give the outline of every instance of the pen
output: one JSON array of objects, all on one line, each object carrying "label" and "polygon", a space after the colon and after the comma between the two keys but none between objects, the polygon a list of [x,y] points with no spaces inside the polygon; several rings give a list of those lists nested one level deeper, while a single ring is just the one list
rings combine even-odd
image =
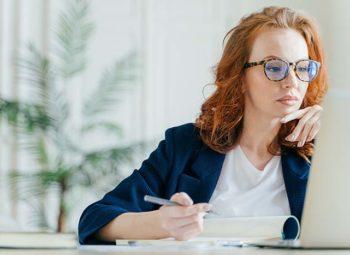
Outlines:
[{"label": "pen", "polygon": [[144,197],[144,201],[152,203],[159,205],[165,205],[169,206],[182,205],[178,203],[173,201],[157,197],[146,195]]},{"label": "pen", "polygon": [[[152,203],[159,205],[176,206],[174,205],[182,206],[182,205],[176,202],[166,199],[152,196],[146,195],[144,197],[144,201]],[[209,213],[213,213],[212,209],[206,212]]]}]

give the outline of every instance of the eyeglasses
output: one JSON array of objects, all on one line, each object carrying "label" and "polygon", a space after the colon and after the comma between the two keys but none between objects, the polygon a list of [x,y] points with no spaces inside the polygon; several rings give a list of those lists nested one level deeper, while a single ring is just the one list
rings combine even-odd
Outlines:
[{"label": "eyeglasses", "polygon": [[272,58],[256,62],[252,62],[244,64],[244,68],[248,68],[260,65],[264,65],[264,72],[267,78],[272,81],[280,81],[286,78],[290,71],[290,66],[292,66],[295,73],[298,78],[302,81],[306,82],[310,82],[315,79],[318,73],[319,69],[321,65],[319,62],[313,60],[307,59],[303,59],[299,60],[295,63],[286,61],[278,58]]}]

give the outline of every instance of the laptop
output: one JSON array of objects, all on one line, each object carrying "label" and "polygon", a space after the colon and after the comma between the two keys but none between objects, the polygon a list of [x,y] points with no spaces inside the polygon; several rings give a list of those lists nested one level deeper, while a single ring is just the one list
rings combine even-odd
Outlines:
[{"label": "laptop", "polygon": [[300,238],[295,240],[266,241],[259,243],[254,243],[254,245],[259,247],[280,248],[305,249],[350,249],[350,90],[330,90],[327,94],[323,106],[323,112],[321,118],[321,128],[317,136],[315,146],[315,152],[313,156],[310,175],[308,181],[301,225]]}]

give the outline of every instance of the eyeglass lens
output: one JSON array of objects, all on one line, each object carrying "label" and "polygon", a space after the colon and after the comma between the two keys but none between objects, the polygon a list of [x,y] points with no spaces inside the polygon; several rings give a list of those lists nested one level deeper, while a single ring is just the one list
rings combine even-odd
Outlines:
[{"label": "eyeglass lens", "polygon": [[[289,63],[282,60],[276,59],[271,59],[273,60],[268,60],[265,64],[265,73],[268,79],[275,81],[279,81],[282,80],[287,77],[287,76],[289,72]],[[300,80],[307,82],[309,82],[314,79],[317,74],[318,68],[317,63],[311,60],[303,60],[297,62],[295,72],[296,70],[296,74]]]}]

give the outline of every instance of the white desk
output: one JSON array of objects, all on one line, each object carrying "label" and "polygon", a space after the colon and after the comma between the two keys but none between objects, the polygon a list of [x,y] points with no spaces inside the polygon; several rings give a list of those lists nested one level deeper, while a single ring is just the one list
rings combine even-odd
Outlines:
[{"label": "white desk", "polygon": [[9,255],[42,255],[46,254],[55,255],[80,255],[103,254],[116,254],[121,255],[138,254],[147,255],[156,254],[191,255],[242,255],[280,255],[278,254],[293,255],[303,254],[312,255],[321,255],[325,254],[329,255],[346,254],[350,254],[350,250],[292,250],[270,249],[262,249],[250,247],[241,248],[231,247],[194,248],[185,248],[165,247],[160,249],[159,247],[125,247],[103,246],[96,247],[82,248],[74,250],[30,250],[0,249],[0,255],[4,254]]}]

